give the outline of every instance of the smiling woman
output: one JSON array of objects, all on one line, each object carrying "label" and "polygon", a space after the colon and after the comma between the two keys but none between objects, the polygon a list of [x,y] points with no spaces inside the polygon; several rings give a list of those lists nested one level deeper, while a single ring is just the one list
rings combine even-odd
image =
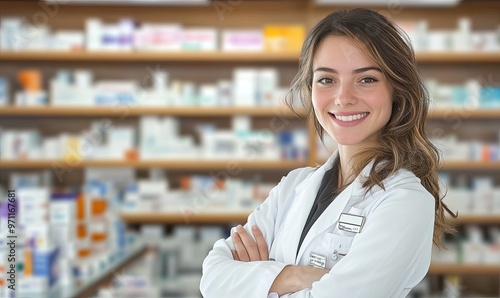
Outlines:
[{"label": "smiling woman", "polygon": [[391,87],[382,71],[370,57],[353,41],[346,37],[334,36],[329,36],[322,41],[317,50],[314,57],[314,71],[312,87],[312,101],[316,117],[326,132],[336,140],[342,153],[352,155],[356,149],[363,145],[365,140],[377,140],[379,132],[388,122],[391,115],[392,105]]},{"label": "smiling woman", "polygon": [[303,168],[292,171],[271,191],[267,200],[249,216],[247,225],[233,228],[231,238],[218,240],[205,260],[200,288],[205,298],[226,297],[404,297],[423,279],[430,265],[432,244],[442,247],[443,233],[455,231],[443,214],[449,209],[442,203],[437,176],[439,161],[438,152],[425,135],[425,122],[430,101],[417,70],[414,53],[403,32],[382,15],[367,9],[338,10],[323,19],[308,33],[302,49],[299,72],[293,82],[287,100],[292,107],[295,101],[301,101],[321,138],[326,133],[338,142],[338,149],[325,164],[318,168]]}]

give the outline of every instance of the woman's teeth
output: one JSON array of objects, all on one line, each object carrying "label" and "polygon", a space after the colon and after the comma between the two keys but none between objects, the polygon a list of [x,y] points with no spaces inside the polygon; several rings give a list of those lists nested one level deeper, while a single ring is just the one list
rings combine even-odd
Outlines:
[{"label": "woman's teeth", "polygon": [[358,120],[367,116],[367,113],[363,113],[361,114],[352,115],[348,116],[344,116],[334,115],[336,119],[340,120],[341,121],[347,122],[351,121]]}]

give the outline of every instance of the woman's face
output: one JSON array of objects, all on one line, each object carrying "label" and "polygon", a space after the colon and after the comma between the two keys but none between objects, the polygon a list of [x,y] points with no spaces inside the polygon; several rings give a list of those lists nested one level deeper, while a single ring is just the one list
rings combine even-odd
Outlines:
[{"label": "woman's face", "polygon": [[376,138],[377,134],[389,121],[392,108],[392,90],[386,78],[377,64],[358,47],[356,43],[346,37],[328,36],[319,45],[314,56],[313,65],[312,100],[316,117],[327,133],[341,145],[349,146],[362,144],[363,141]]}]

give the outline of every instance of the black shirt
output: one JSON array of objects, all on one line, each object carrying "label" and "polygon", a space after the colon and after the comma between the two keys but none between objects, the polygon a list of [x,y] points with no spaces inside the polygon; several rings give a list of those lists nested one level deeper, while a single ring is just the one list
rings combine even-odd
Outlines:
[{"label": "black shirt", "polygon": [[305,237],[312,226],[315,222],[326,209],[335,198],[338,194],[338,182],[339,156],[334,160],[332,168],[326,172],[322,180],[321,184],[314,202],[306,222],[299,241],[296,254],[298,254],[302,243]]}]

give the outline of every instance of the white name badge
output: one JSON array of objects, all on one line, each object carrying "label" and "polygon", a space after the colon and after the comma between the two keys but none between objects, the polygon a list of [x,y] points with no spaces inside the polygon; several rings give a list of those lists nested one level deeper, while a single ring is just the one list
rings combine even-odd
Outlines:
[{"label": "white name badge", "polygon": [[326,268],[326,257],[320,254],[319,254],[312,252],[310,254],[309,266],[310,265],[317,268],[322,268],[322,269]]},{"label": "white name badge", "polygon": [[364,225],[365,220],[364,216],[355,215],[346,213],[342,213],[339,218],[338,225],[338,229],[341,230],[355,233],[359,233],[361,232]]}]

